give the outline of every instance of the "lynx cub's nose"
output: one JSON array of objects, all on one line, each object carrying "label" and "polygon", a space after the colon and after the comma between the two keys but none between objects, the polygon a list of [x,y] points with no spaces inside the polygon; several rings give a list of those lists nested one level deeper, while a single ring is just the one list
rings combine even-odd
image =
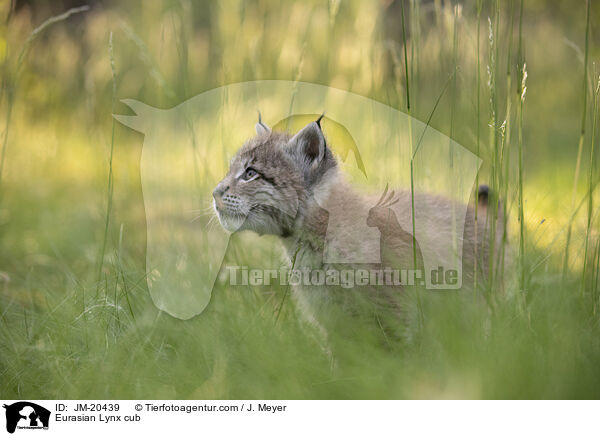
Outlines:
[{"label": "lynx cub's nose", "polygon": [[229,188],[229,186],[225,186],[221,184],[219,184],[214,190],[212,195],[218,208],[222,208],[223,206],[222,196]]}]

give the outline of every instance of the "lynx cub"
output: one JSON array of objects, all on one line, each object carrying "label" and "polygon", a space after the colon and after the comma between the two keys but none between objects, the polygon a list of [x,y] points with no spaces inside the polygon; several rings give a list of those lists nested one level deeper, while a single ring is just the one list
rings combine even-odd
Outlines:
[{"label": "lynx cub", "polygon": [[[272,131],[260,121],[256,126],[257,135],[246,142],[232,159],[228,173],[213,191],[214,208],[223,227],[229,231],[250,230],[260,234],[279,235],[296,269],[319,269],[326,270],[337,267],[326,259],[327,234],[333,230],[331,217],[336,216],[335,224],[343,238],[343,243],[334,244],[336,256],[341,259],[353,259],[358,251],[367,264],[397,263],[393,267],[422,269],[421,250],[425,248],[435,253],[435,247],[419,247],[409,231],[398,223],[411,221],[411,195],[409,191],[384,193],[379,200],[359,195],[343,179],[334,155],[328,146],[320,125],[320,119],[306,126],[294,136]],[[473,272],[476,252],[480,280],[484,279],[488,262],[489,238],[485,238],[485,212],[481,209],[476,239],[473,210],[468,207],[462,236],[463,256],[463,286],[469,286]],[[432,211],[419,225],[433,236],[427,240],[437,242],[449,236],[442,230],[441,221],[447,222],[452,211],[450,201],[438,196],[418,194],[418,199]],[[308,294],[298,291],[298,295],[309,295],[309,306],[319,306],[334,295],[327,286],[313,288]],[[478,192],[482,208],[487,198],[487,190],[483,189]],[[366,222],[358,223],[357,216],[366,217]],[[345,292],[343,299],[357,294],[352,292]],[[301,298],[300,304],[307,305],[306,298]],[[415,266],[414,258],[420,259]],[[347,266],[351,261],[342,261]],[[328,204],[326,211],[322,204]]]}]

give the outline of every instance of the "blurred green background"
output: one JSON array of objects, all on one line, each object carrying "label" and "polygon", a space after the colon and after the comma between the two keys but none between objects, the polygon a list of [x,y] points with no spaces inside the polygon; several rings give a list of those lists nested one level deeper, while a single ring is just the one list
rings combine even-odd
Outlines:
[{"label": "blurred green background", "polygon": [[[589,22],[586,124],[580,170],[573,189],[583,108],[586,2],[525,0],[519,44],[519,0],[483,1],[478,23],[477,1],[364,1],[251,2],[165,1],[147,2],[5,1],[0,2],[0,63],[1,67],[0,134],[2,153],[0,188],[0,398],[598,398],[600,387],[600,331],[598,324],[598,227],[593,200],[591,225],[587,225],[592,132],[600,50],[600,7],[592,5]],[[338,313],[332,339],[337,366],[333,369],[310,328],[300,323],[284,289],[216,289],[207,311],[190,321],[180,321],[158,311],[149,299],[145,278],[145,222],[139,167],[143,136],[113,121],[112,113],[132,114],[118,99],[132,98],[167,109],[207,90],[234,82],[270,79],[299,80],[344,89],[407,112],[406,76],[409,71],[410,113],[483,157],[482,182],[509,168],[500,186],[510,215],[509,240],[518,247],[517,166],[519,84],[521,59],[526,61],[528,75],[522,127],[526,288],[499,292],[491,300],[460,294],[424,294],[424,324],[403,326],[405,333],[393,340],[370,321]],[[84,3],[90,8],[39,28],[47,20]],[[493,157],[499,142],[511,151],[502,168]],[[567,267],[562,268],[570,219],[573,223]],[[586,238],[591,260],[585,274],[582,270]],[[377,144],[358,144],[375,153]]]}]

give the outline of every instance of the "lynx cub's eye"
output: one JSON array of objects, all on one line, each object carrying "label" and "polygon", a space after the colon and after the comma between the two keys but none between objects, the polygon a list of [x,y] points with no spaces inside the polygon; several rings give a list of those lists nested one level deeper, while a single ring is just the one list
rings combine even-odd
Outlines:
[{"label": "lynx cub's eye", "polygon": [[242,174],[242,179],[245,181],[250,181],[258,177],[259,173],[252,168],[247,168],[243,175]]}]

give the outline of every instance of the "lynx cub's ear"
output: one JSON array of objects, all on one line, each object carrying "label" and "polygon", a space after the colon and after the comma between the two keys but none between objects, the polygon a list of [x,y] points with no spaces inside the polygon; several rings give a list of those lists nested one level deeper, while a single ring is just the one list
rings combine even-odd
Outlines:
[{"label": "lynx cub's ear", "polygon": [[325,156],[325,149],[326,145],[324,136],[318,122],[311,122],[290,139],[288,145],[295,155],[300,157],[312,164],[313,167],[318,166]]},{"label": "lynx cub's ear", "polygon": [[267,134],[271,132],[271,130],[267,125],[262,122],[261,118],[261,114],[262,113],[258,112],[258,122],[255,126],[256,132],[259,135],[263,134]]}]

